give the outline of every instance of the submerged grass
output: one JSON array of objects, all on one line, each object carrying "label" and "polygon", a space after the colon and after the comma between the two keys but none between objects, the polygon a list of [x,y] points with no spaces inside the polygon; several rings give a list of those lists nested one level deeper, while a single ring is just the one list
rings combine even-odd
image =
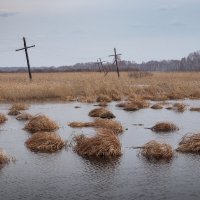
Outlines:
[{"label": "submerged grass", "polygon": [[35,116],[26,124],[24,129],[32,133],[37,133],[35,132],[43,131],[50,132],[58,129],[59,128],[57,124],[46,116],[44,115],[37,115]]},{"label": "submerged grass", "polygon": [[0,124],[4,123],[8,120],[6,116],[5,115],[0,113]]},{"label": "submerged grass", "polygon": [[160,122],[158,123],[151,128],[150,129],[155,132],[171,132],[178,131],[179,129],[175,124],[167,122]]},{"label": "submerged grass", "polygon": [[99,157],[106,158],[110,158],[117,157],[121,156],[122,152],[121,151],[121,146],[120,142],[118,138],[113,132],[112,130],[104,129],[99,129],[98,128],[97,133],[95,136],[87,137],[86,136],[82,134],[82,135],[75,136],[74,139],[75,143],[74,150],[77,154],[81,156],[99,158]]},{"label": "submerged grass", "polygon": [[176,151],[184,153],[189,153],[200,154],[200,133],[196,133],[198,134],[187,134],[184,136],[179,144],[179,146],[176,150]]},{"label": "submerged grass", "polygon": [[194,107],[189,109],[191,110],[189,111],[193,111],[200,112],[200,107]]},{"label": "submerged grass", "polygon": [[53,132],[37,132],[30,138],[25,142],[26,146],[32,151],[37,152],[52,153],[60,150],[65,146],[65,142],[63,141],[59,135]]},{"label": "submerged grass", "polygon": [[28,120],[32,119],[33,117],[31,114],[24,112],[22,113],[18,115],[17,115],[16,119],[19,120],[27,121]]},{"label": "submerged grass", "polygon": [[176,110],[178,112],[184,112],[186,109],[186,105],[183,103],[175,103],[173,106],[174,110]]}]

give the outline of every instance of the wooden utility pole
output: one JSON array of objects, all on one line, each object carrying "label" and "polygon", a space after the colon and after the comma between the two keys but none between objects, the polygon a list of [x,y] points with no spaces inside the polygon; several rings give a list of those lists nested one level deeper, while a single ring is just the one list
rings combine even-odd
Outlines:
[{"label": "wooden utility pole", "polygon": [[100,67],[100,63],[97,58],[97,62],[94,63],[98,66],[99,70],[100,73],[101,71]]},{"label": "wooden utility pole", "polygon": [[120,75],[119,72],[118,59],[118,55],[119,56],[123,54],[117,54],[116,52],[116,48],[114,48],[114,55],[110,55],[109,57],[113,56],[115,61],[113,62],[116,64],[118,77],[118,79]]},{"label": "wooden utility pole", "polygon": [[99,59],[99,62],[103,71],[104,71],[105,74],[106,72],[106,71],[103,66],[103,63],[106,61],[102,61],[100,57]]},{"label": "wooden utility pole", "polygon": [[30,48],[35,47],[35,45],[29,46],[27,48],[26,41],[25,37],[23,37],[24,48],[18,49],[15,51],[25,50],[25,52],[27,63],[29,75],[30,80],[32,80],[32,77],[30,65],[28,54],[28,53],[27,49]]}]

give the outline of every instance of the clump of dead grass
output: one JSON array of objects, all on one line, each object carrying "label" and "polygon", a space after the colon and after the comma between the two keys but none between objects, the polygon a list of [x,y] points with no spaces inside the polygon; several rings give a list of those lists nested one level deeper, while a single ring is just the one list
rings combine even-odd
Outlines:
[{"label": "clump of dead grass", "polygon": [[175,124],[167,122],[160,122],[158,123],[151,128],[150,129],[155,132],[173,132],[179,130],[179,129]]},{"label": "clump of dead grass", "polygon": [[143,146],[137,148],[141,148],[140,154],[144,157],[149,160],[157,161],[164,160],[168,161],[172,159],[174,155],[174,152],[172,148],[169,144],[161,143],[153,140],[147,143]]},{"label": "clump of dead grass", "polygon": [[147,101],[143,100],[133,100],[129,102],[128,102],[123,105],[122,103],[121,106],[122,108],[123,106],[124,110],[129,111],[136,111],[140,109],[147,108],[149,107],[149,103]]},{"label": "clump of dead grass", "polygon": [[89,127],[92,127],[93,126],[93,122],[72,122],[68,124],[70,127],[75,128]]},{"label": "clump of dead grass", "polygon": [[155,104],[150,107],[153,109],[162,109],[164,107],[159,103]]},{"label": "clump of dead grass", "polygon": [[98,105],[98,106],[105,107],[108,105],[107,102],[100,102]]},{"label": "clump of dead grass", "polygon": [[93,122],[72,122],[68,124],[70,127],[77,128],[89,127],[100,128],[108,129],[112,130],[115,134],[119,134],[123,132],[123,128],[121,124],[117,121],[106,119],[97,119]]},{"label": "clump of dead grass", "polygon": [[16,103],[12,105],[10,109],[11,110],[16,110],[20,111],[23,110],[27,110],[29,107],[29,105],[24,103]]},{"label": "clump of dead grass", "polygon": [[84,135],[79,135],[74,137],[75,147],[74,145],[74,150],[78,155],[86,157],[103,158],[113,158],[121,156],[122,152],[121,151],[121,146],[120,142],[118,138],[112,131],[113,130],[103,129],[98,129],[98,131],[96,135],[91,137],[87,137]]},{"label": "clump of dead grass", "polygon": [[25,142],[26,146],[32,151],[35,152],[52,153],[60,150],[65,146],[65,142],[63,141],[59,135],[53,132],[37,132],[30,138]]},{"label": "clump of dead grass", "polygon": [[8,115],[11,115],[16,116],[20,114],[21,112],[19,110],[11,109],[8,113]]},{"label": "clump of dead grass", "polygon": [[97,109],[93,109],[93,110],[89,112],[89,116],[92,117],[97,117],[110,119],[115,118],[115,115],[111,112],[107,110],[104,108],[95,108]]},{"label": "clump of dead grass", "polygon": [[35,116],[26,124],[24,129],[32,133],[37,133],[35,132],[43,131],[50,132],[55,130],[59,128],[57,124],[46,116],[44,115],[37,115]]},{"label": "clump of dead grass", "polygon": [[107,95],[99,95],[96,100],[96,102],[110,102],[113,100]]},{"label": "clump of dead grass", "polygon": [[19,120],[27,121],[28,120],[32,119],[33,117],[31,114],[24,112],[22,113],[18,115],[17,115],[16,119]]},{"label": "clump of dead grass", "polygon": [[200,107],[194,107],[189,109],[191,110],[189,111],[193,111],[200,112]]},{"label": "clump of dead grass", "polygon": [[196,133],[198,134],[187,134],[184,136],[179,144],[179,146],[176,150],[176,151],[184,153],[192,153],[199,154],[200,152],[200,133]]},{"label": "clump of dead grass", "polygon": [[186,105],[182,103],[177,103],[173,104],[174,111],[175,110],[178,112],[184,112],[186,109]]},{"label": "clump of dead grass", "polygon": [[3,149],[0,149],[0,166],[7,164],[10,162],[10,158],[9,157]]},{"label": "clump of dead grass", "polygon": [[1,124],[7,121],[7,117],[3,114],[0,113],[0,124]]}]

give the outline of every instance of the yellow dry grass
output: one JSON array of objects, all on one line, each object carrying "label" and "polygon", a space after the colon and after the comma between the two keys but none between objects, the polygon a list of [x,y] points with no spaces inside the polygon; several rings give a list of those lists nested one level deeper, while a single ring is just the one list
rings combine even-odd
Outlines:
[{"label": "yellow dry grass", "polygon": [[72,122],[68,124],[71,127],[76,128],[91,127],[98,128],[102,128],[112,130],[115,134],[119,134],[123,132],[123,128],[121,124],[120,123],[120,122],[114,120],[104,119],[98,119],[100,118],[97,119],[93,122]]},{"label": "yellow dry grass", "polygon": [[35,116],[26,124],[24,129],[32,133],[35,133],[41,131],[50,132],[55,130],[59,128],[57,124],[46,116],[44,115],[37,115]]},{"label": "yellow dry grass", "polygon": [[158,122],[160,123],[156,123],[156,125],[154,125],[151,129],[152,131],[157,132],[173,132],[179,130],[179,129],[175,124],[168,122]]},{"label": "yellow dry grass", "polygon": [[34,101],[65,100],[72,101],[76,100],[85,101],[85,102],[97,99],[98,96],[104,95],[114,100],[116,96],[120,99],[127,96],[136,96],[143,99],[160,100],[171,99],[196,98],[200,98],[200,72],[190,72],[170,73],[172,72],[165,73],[155,72],[152,76],[148,76],[135,79],[129,77],[127,72],[122,72],[118,80],[116,73],[109,73],[105,78],[102,73],[92,72],[91,73],[85,72],[78,72],[76,73],[33,73],[33,81],[29,82],[27,74],[24,73],[0,74],[0,101],[5,102]]},{"label": "yellow dry grass", "polygon": [[59,135],[53,132],[37,132],[30,138],[25,142],[26,146],[32,151],[37,152],[52,153],[60,150],[65,146],[65,142],[63,141]]},{"label": "yellow dry grass", "polygon": [[7,121],[7,117],[3,114],[0,113],[0,124],[1,124]]},{"label": "yellow dry grass", "polygon": [[16,116],[20,114],[21,112],[19,110],[11,109],[8,113],[8,115],[11,115]]},{"label": "yellow dry grass", "polygon": [[106,108],[98,108],[91,110],[88,115],[91,117],[97,117],[110,119],[115,118],[115,115],[111,112],[110,111],[105,109]]},{"label": "yellow dry grass", "polygon": [[98,131],[96,135],[95,136],[87,137],[86,136],[82,134],[82,135],[75,136],[74,139],[75,143],[74,150],[78,155],[82,156],[98,158],[113,158],[121,156],[122,152],[121,151],[121,145],[119,139],[111,130],[105,129],[99,129],[96,131]]},{"label": "yellow dry grass", "polygon": [[160,143],[156,141],[152,140],[144,145],[143,147],[138,147],[141,148],[140,154],[146,158],[146,159],[151,160],[155,160],[157,161],[164,160],[168,161],[172,159],[174,154],[174,152],[172,148],[169,144],[161,143]]},{"label": "yellow dry grass", "polygon": [[200,152],[200,133],[196,133],[198,134],[188,134],[184,136],[179,144],[179,146],[176,150],[176,151],[184,153],[192,153],[199,154]]}]

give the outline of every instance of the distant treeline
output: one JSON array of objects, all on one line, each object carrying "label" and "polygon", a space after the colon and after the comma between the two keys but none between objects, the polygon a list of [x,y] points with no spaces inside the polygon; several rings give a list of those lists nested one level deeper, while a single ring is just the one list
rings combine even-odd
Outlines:
[{"label": "distant treeline", "polygon": [[[200,51],[198,51],[190,54],[186,57],[185,57],[180,60],[172,60],[154,61],[144,62],[140,64],[130,61],[123,61],[125,60],[120,61],[120,71],[200,71]],[[33,72],[66,72],[91,71],[99,71],[99,66],[92,62],[87,62],[89,63],[78,63],[72,66],[67,66],[53,67],[55,66],[47,67],[33,67],[31,68]],[[7,73],[12,72],[25,72],[27,71],[27,67],[0,67],[0,73],[7,72]],[[109,63],[104,63],[104,69],[100,68],[101,71],[114,71],[117,69],[116,68],[113,64]]]}]

